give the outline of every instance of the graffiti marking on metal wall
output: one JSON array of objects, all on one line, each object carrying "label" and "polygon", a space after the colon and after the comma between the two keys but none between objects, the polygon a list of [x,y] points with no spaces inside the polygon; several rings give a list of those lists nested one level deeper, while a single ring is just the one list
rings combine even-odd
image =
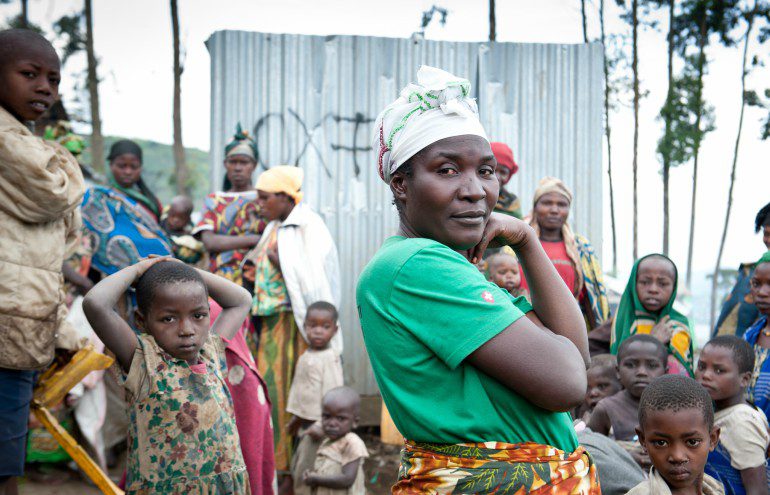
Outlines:
[{"label": "graffiti marking on metal wall", "polygon": [[[365,144],[368,140],[368,131],[374,120],[357,111],[352,117],[327,113],[314,124],[310,126],[293,108],[287,108],[285,113],[289,118],[279,112],[268,112],[258,119],[253,127],[253,133],[259,150],[267,149],[271,142],[266,130],[274,121],[279,127],[278,132],[282,135],[286,132],[287,126],[293,124],[299,127],[304,141],[295,154],[294,158],[287,157],[284,162],[298,166],[304,155],[311,149],[315,152],[327,176],[331,178],[332,174],[324,157],[325,153],[313,140],[317,130],[327,123],[331,123],[336,126],[345,126],[342,133],[330,132],[332,136],[344,136],[344,142],[333,142],[328,146],[335,152],[339,151],[352,153],[354,173],[357,179],[360,175],[359,154],[371,152],[372,146]],[[263,161],[264,154],[260,153],[259,164],[266,168],[271,166]],[[362,128],[365,132],[363,139],[360,133]],[[350,132],[344,132],[352,125]]]}]

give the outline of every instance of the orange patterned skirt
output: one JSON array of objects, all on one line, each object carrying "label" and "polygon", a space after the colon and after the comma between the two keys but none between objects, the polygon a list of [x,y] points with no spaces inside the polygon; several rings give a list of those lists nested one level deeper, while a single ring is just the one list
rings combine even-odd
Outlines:
[{"label": "orange patterned skirt", "polygon": [[521,495],[526,494],[549,495],[601,495],[596,467],[587,452],[581,447],[569,454],[550,446],[533,443],[510,444],[495,442],[456,444],[430,444],[407,441],[402,451],[398,482],[392,487],[392,493],[397,495],[423,493],[448,494],[472,494]]}]

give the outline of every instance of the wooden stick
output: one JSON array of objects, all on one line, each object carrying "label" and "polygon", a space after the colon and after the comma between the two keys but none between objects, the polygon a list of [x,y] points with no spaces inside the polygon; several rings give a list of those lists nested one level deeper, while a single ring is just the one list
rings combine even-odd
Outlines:
[{"label": "wooden stick", "polygon": [[105,495],[122,495],[125,493],[118,488],[101,468],[88,455],[69,433],[61,426],[47,408],[33,405],[32,410],[36,417],[77,464]]}]

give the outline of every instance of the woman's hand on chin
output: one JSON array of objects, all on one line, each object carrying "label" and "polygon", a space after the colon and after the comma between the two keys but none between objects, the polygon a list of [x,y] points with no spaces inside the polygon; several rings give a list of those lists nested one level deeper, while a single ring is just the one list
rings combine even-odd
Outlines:
[{"label": "woman's hand on chin", "polygon": [[483,255],[487,248],[496,248],[505,246],[509,246],[516,251],[522,248],[534,238],[534,231],[531,226],[521,220],[509,215],[493,212],[490,216],[485,228],[481,239],[477,245],[469,250],[468,257],[471,262],[475,263],[482,259]]}]

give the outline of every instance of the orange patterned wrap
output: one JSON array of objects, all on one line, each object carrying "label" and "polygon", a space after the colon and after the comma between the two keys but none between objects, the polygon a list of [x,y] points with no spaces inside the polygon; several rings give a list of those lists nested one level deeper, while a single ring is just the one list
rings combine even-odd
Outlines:
[{"label": "orange patterned wrap", "polygon": [[456,444],[430,444],[407,441],[402,452],[399,480],[392,488],[393,495],[424,493],[448,494],[547,495],[601,495],[596,467],[586,451],[581,447],[569,454],[550,446],[533,443],[510,444],[495,442]]}]

